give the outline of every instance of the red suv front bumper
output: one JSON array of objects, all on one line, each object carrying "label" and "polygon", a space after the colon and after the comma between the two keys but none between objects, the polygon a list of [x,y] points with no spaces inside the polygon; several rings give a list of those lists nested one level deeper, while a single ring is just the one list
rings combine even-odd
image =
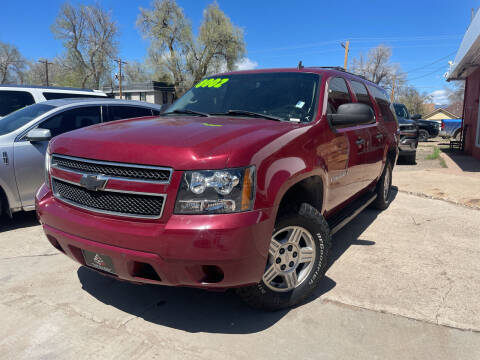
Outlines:
[{"label": "red suv front bumper", "polygon": [[[207,215],[171,215],[165,223],[158,221],[129,219],[97,214],[70,206],[54,198],[50,190],[44,185],[38,192],[36,198],[36,207],[38,216],[49,241],[58,249],[79,263],[85,265],[82,249],[111,257],[116,274],[120,278],[135,282],[156,283],[166,285],[212,288],[226,288],[258,283],[263,274],[268,254],[268,249],[274,223],[273,209],[265,209],[233,214]],[[145,263],[154,269],[158,277],[152,275],[151,271],[145,273]]]}]

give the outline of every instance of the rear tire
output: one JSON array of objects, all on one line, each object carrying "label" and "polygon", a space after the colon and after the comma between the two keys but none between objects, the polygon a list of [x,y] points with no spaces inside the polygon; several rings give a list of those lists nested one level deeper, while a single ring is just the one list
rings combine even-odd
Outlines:
[{"label": "rear tire", "polygon": [[390,162],[387,162],[383,173],[377,184],[376,191],[377,196],[372,205],[375,209],[383,210],[387,209],[391,202],[392,186],[392,166]]},{"label": "rear tire", "polygon": [[264,275],[258,284],[237,289],[237,294],[249,305],[255,308],[270,311],[274,311],[297,305],[312,295],[326,271],[331,243],[330,229],[326,221],[317,209],[306,203],[302,203],[299,210],[286,214],[277,220],[270,244],[269,253]]}]

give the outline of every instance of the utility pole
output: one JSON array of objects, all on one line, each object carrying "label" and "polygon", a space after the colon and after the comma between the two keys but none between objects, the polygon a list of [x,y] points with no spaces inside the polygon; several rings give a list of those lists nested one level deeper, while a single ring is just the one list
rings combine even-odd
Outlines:
[{"label": "utility pole", "polygon": [[391,99],[391,103],[394,103],[395,94],[396,78],[396,74],[393,75],[392,84]]},{"label": "utility pole", "polygon": [[119,69],[118,79],[119,83],[119,95],[121,100],[122,98],[122,64],[127,64],[127,62],[123,61],[120,58],[118,59],[113,60],[118,63]]},{"label": "utility pole", "polygon": [[54,63],[48,62],[48,60],[46,59],[44,60],[40,60],[37,62],[44,64],[45,66],[46,85],[47,86],[49,86],[48,68],[48,65],[52,65]]},{"label": "utility pole", "polygon": [[347,40],[346,43],[341,43],[341,45],[345,50],[344,65],[344,69],[347,70],[348,61],[349,45],[349,40]]}]

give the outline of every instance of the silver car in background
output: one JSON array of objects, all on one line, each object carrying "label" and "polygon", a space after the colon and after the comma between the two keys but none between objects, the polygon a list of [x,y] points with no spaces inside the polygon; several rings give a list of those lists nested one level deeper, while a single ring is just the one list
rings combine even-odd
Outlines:
[{"label": "silver car in background", "polygon": [[10,216],[13,212],[34,210],[34,195],[44,181],[44,159],[49,140],[53,137],[69,131],[104,122],[124,119],[160,115],[160,106],[144,102],[123,100],[93,98],[91,99],[63,99],[47,101],[31,105],[10,114],[0,120],[0,215],[7,212]]}]

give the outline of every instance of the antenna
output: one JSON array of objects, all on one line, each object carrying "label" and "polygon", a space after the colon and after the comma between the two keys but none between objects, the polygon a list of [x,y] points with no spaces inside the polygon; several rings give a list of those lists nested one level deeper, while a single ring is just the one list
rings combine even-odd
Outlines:
[{"label": "antenna", "polygon": [[298,64],[297,69],[300,70],[304,68],[304,67],[301,60],[300,60]]}]

